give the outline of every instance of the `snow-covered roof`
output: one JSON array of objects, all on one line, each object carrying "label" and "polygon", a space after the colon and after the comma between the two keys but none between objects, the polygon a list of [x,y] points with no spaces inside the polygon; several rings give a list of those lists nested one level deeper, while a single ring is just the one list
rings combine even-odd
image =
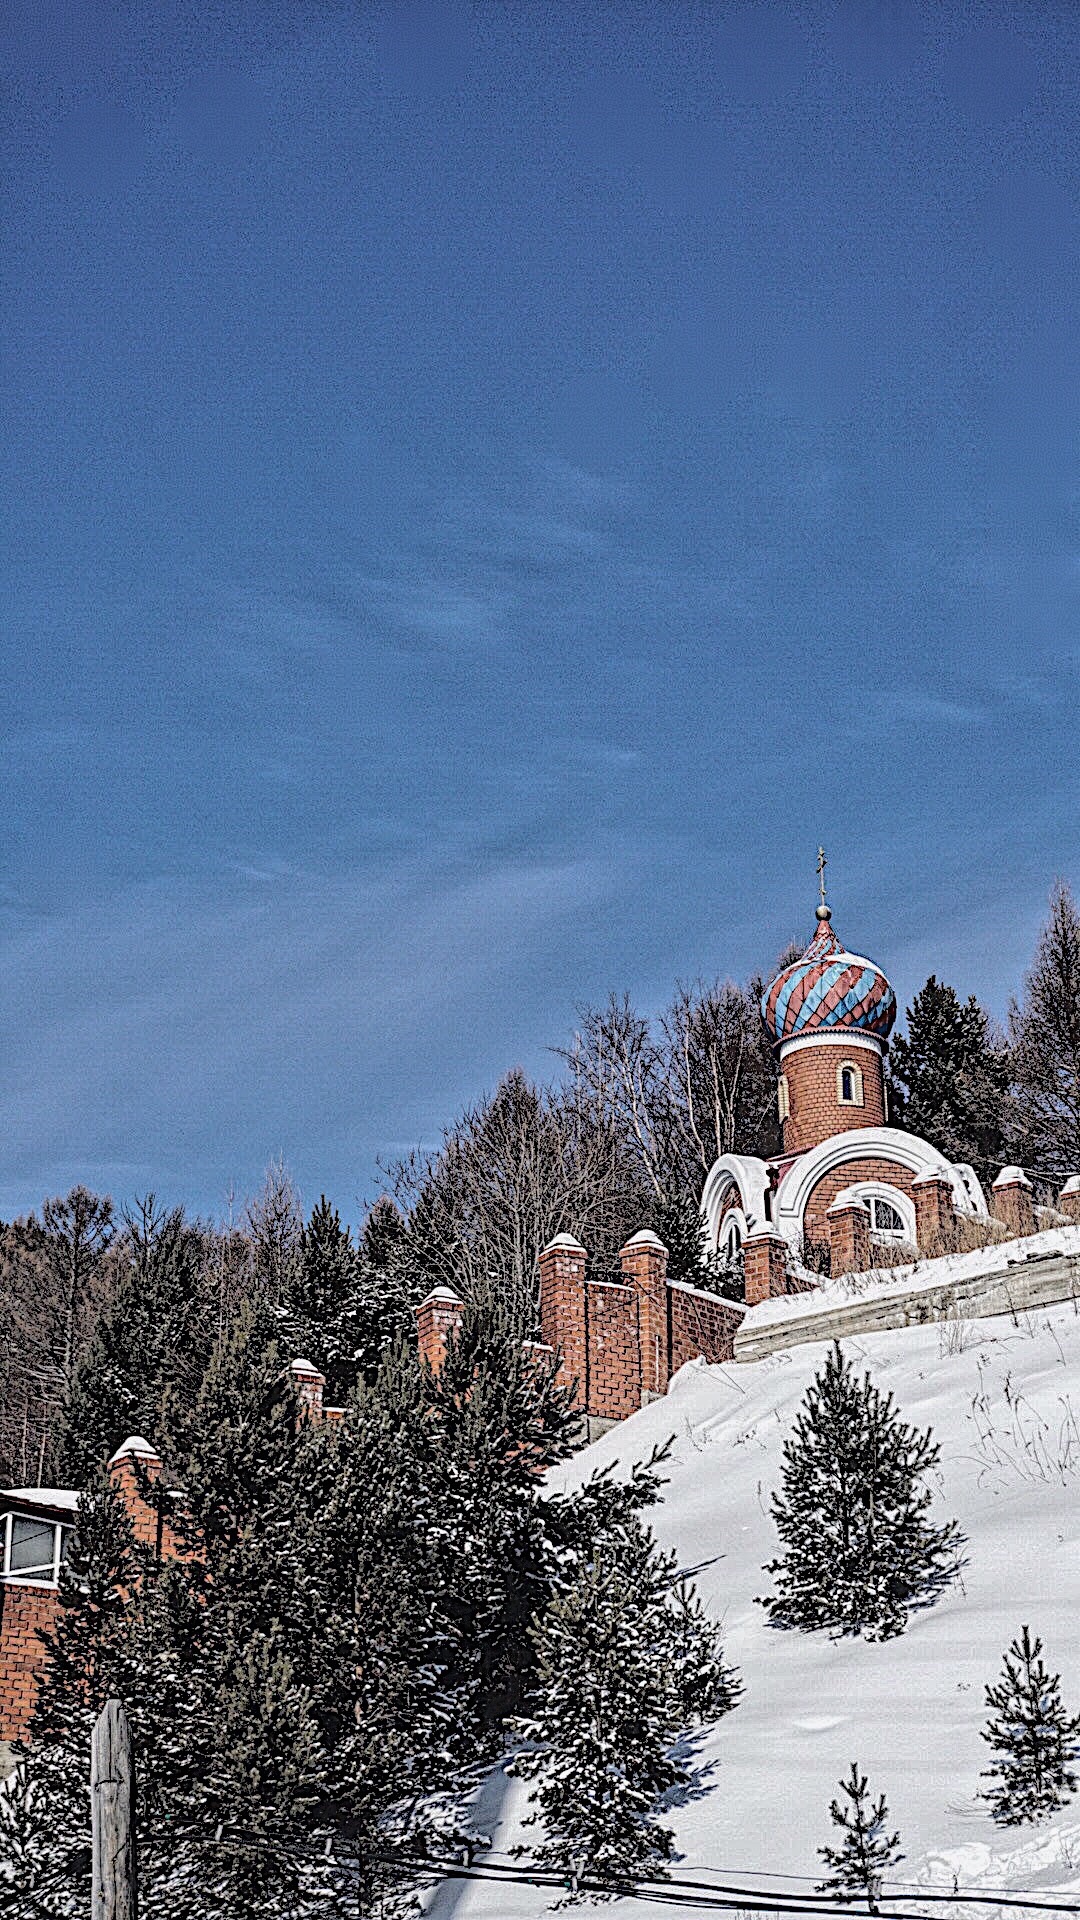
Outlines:
[{"label": "snow-covered roof", "polygon": [[15,1505],[28,1506],[39,1506],[60,1511],[76,1511],[80,1497],[79,1490],[43,1487],[24,1487],[0,1490],[0,1505],[7,1507]]}]

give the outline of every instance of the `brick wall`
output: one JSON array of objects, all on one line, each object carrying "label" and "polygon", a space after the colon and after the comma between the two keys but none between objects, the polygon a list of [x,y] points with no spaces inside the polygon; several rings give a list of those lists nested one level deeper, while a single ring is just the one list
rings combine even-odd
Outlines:
[{"label": "brick wall", "polygon": [[7,1743],[22,1739],[27,1731],[35,1699],[38,1679],[44,1664],[44,1653],[39,1637],[40,1632],[53,1627],[58,1609],[57,1589],[0,1581],[0,1742]]},{"label": "brick wall", "polygon": [[[781,1057],[780,1070],[788,1082],[789,1116],[783,1123],[784,1152],[802,1152],[848,1129],[884,1126],[886,1118],[882,1056],[876,1047],[856,1046],[849,1050],[825,1040],[819,1045],[798,1046]],[[862,1073],[863,1105],[840,1104],[837,1083],[838,1068],[847,1063],[855,1065]]]},{"label": "brick wall", "polygon": [[733,1359],[735,1334],[743,1317],[742,1310],[735,1304],[681,1282],[668,1282],[669,1323],[669,1375],[690,1360],[702,1355],[712,1365]]},{"label": "brick wall", "polygon": [[914,1176],[910,1170],[888,1160],[870,1157],[848,1162],[828,1173],[814,1186],[807,1200],[804,1216],[804,1234],[807,1239],[827,1246],[829,1242],[827,1210],[844,1189],[868,1182],[880,1182],[893,1186],[914,1201]]},{"label": "brick wall", "polygon": [[591,1414],[617,1420],[627,1417],[642,1405],[637,1299],[633,1287],[616,1283],[590,1282],[585,1290],[588,1331],[588,1392],[587,1411]]}]

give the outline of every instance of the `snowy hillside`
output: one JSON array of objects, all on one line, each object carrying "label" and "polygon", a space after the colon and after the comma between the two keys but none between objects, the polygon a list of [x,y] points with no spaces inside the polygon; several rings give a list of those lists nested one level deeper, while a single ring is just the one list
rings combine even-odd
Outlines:
[{"label": "snowy hillside", "polygon": [[[880,1645],[772,1629],[754,1598],[770,1584],[761,1567],[777,1550],[768,1497],[778,1481],[781,1448],[804,1390],[828,1349],[809,1344],[748,1366],[684,1367],[668,1394],[577,1456],[560,1474],[570,1484],[603,1464],[645,1458],[654,1443],[674,1435],[668,1487],[650,1519],[662,1545],[674,1549],[724,1630],[726,1656],[741,1668],[744,1700],[701,1744],[704,1793],[670,1814],[680,1854],[674,1874],[699,1877],[704,1870],[816,1877],[816,1848],[829,1834],[827,1803],[853,1757],[887,1798],[906,1855],[895,1881],[1080,1890],[1080,1798],[1040,1828],[997,1829],[975,1797],[989,1754],[978,1733],[985,1720],[984,1685],[998,1676],[1003,1652],[1024,1621],[1042,1636],[1048,1665],[1061,1673],[1066,1707],[1080,1712],[1080,1319],[1073,1306],[1058,1306],[1012,1321],[1006,1318],[873,1334],[844,1344],[911,1422],[931,1426],[942,1447],[940,1514],[957,1517],[968,1538],[964,1581],[911,1621],[903,1637]],[[552,1896],[528,1888],[455,1883],[435,1890],[428,1909],[440,1919],[539,1914]],[[481,1795],[475,1815],[499,1856],[533,1836],[522,1824],[528,1787],[497,1775]],[[658,1910],[642,1901],[627,1901],[617,1910],[633,1917]]]}]

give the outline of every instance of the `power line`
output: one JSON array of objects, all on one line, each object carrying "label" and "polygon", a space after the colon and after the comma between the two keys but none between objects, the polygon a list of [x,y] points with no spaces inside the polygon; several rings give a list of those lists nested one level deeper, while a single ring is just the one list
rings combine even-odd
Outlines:
[{"label": "power line", "polygon": [[[557,1891],[573,1886],[574,1891],[629,1897],[652,1904],[700,1910],[810,1916],[815,1920],[849,1919],[863,1909],[819,1893],[813,1900],[781,1889],[751,1888],[735,1882],[651,1876],[630,1880],[549,1869],[534,1861],[517,1864],[508,1859],[452,1861],[387,1851],[370,1855],[371,1862],[415,1879],[467,1880],[481,1884],[516,1884]],[[1080,1915],[1080,1903],[1039,1899],[1001,1889],[950,1891],[918,1888],[905,1893],[900,1886],[883,1883],[881,1891],[900,1908],[878,1906],[874,1920],[931,1920],[931,1916],[918,1914],[919,1905],[962,1905],[1017,1908],[1050,1914]],[[186,1837],[202,1839],[206,1844],[231,1845],[264,1844],[265,1836],[247,1828],[221,1826],[212,1833],[189,1829]],[[302,1850],[332,1866],[363,1868],[366,1859],[328,1840],[324,1847],[312,1845]],[[749,1877],[766,1877],[763,1873],[743,1869]],[[775,1878],[806,1878],[810,1876],[779,1875]],[[722,1869],[699,1869],[719,1873]]]}]

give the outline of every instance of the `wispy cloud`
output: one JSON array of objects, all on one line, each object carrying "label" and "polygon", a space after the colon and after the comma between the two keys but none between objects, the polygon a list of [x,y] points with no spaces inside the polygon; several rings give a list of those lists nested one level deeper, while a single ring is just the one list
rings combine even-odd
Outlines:
[{"label": "wispy cloud", "polygon": [[[369,1179],[376,1155],[411,1119],[419,1136],[445,1115],[462,1049],[499,1069],[528,1048],[529,1028],[545,998],[544,973],[566,925],[608,896],[613,883],[610,869],[599,858],[562,863],[510,862],[467,877],[409,872],[378,882],[348,873],[328,879],[266,865],[223,886],[164,881],[134,885],[108,900],[9,934],[0,952],[0,1044],[5,1058],[0,1119],[8,1150],[0,1206],[8,1216],[79,1177],[126,1193],[153,1184],[208,1206],[233,1176],[250,1185],[271,1153],[283,1150],[307,1182],[334,1186],[347,1205]],[[194,1196],[184,1176],[196,1164],[201,1188]],[[518,1022],[513,1001],[531,1013]],[[476,1032],[481,1007],[488,1032]]]}]

